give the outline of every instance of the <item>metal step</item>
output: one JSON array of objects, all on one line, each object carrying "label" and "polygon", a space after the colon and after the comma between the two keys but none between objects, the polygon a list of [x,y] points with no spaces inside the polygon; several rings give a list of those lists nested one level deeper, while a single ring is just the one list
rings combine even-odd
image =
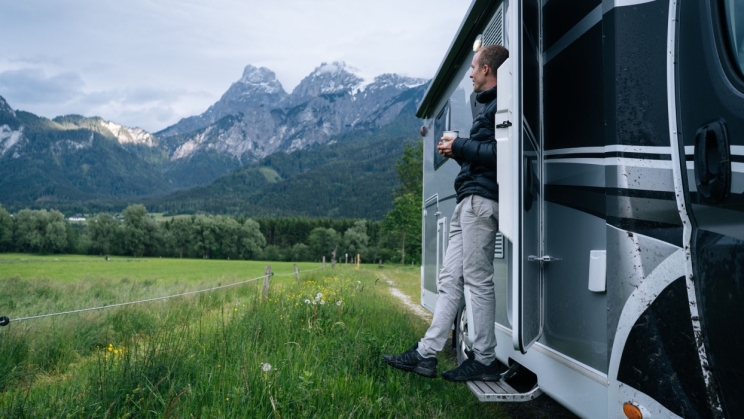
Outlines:
[{"label": "metal step", "polygon": [[470,381],[466,383],[468,387],[481,402],[524,402],[532,400],[540,396],[542,392],[537,384],[529,391],[524,393],[520,393],[503,380],[496,382]]}]

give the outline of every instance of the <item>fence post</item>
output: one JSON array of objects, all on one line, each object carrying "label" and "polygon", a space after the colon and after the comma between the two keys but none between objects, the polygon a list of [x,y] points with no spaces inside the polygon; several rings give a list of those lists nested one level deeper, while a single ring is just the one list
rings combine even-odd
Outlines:
[{"label": "fence post", "polygon": [[360,254],[357,254],[356,267],[357,270],[360,269]]},{"label": "fence post", "polygon": [[296,263],[295,265],[294,263],[294,270],[296,281],[297,282],[299,282],[300,281],[298,268]]},{"label": "fence post", "polygon": [[322,266],[324,270],[326,266],[326,259],[324,255],[322,258]]},{"label": "fence post", "polygon": [[266,267],[263,285],[262,296],[262,300],[265,301],[268,299],[268,295],[270,282],[271,270],[271,265],[267,265]]}]

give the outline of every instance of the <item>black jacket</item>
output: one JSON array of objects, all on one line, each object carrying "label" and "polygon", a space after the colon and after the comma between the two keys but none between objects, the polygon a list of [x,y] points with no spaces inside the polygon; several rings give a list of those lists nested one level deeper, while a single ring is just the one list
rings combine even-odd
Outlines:
[{"label": "black jacket", "polygon": [[455,179],[455,187],[458,203],[470,195],[478,195],[498,202],[498,185],[496,181],[496,163],[495,116],[497,104],[497,87],[476,94],[476,100],[485,105],[476,116],[470,131],[470,138],[456,138],[452,144],[452,152],[462,169]]}]

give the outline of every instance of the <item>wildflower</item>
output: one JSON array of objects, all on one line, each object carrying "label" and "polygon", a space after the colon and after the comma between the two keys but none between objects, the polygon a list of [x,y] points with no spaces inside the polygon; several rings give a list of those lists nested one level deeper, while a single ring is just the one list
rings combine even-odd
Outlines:
[{"label": "wildflower", "polygon": [[305,304],[309,304],[312,302],[308,299],[305,299]]},{"label": "wildflower", "polygon": [[324,299],[323,301],[322,299],[320,302],[320,305],[324,305],[325,303]]},{"label": "wildflower", "polygon": [[227,396],[225,400],[228,401],[231,399],[228,397]]},{"label": "wildflower", "polygon": [[234,311],[238,311],[238,309],[236,308],[234,308]]},{"label": "wildflower", "polygon": [[337,301],[336,305],[339,306],[340,306],[344,303],[342,302],[344,301],[341,300]]},{"label": "wildflower", "polygon": [[266,372],[270,372],[272,370],[272,366],[268,363],[261,363],[261,367],[262,371]]},{"label": "wildflower", "polygon": [[319,301],[322,297],[322,295],[323,294],[319,293],[315,296],[315,301]]}]

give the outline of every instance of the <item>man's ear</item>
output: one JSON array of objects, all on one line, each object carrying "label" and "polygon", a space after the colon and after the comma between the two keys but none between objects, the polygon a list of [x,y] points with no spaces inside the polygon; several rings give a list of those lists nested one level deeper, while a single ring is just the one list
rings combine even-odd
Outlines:
[{"label": "man's ear", "polygon": [[486,75],[487,75],[491,74],[495,76],[495,74],[493,74],[493,72],[490,66],[486,64],[483,64],[482,67],[484,68],[485,74]]}]

